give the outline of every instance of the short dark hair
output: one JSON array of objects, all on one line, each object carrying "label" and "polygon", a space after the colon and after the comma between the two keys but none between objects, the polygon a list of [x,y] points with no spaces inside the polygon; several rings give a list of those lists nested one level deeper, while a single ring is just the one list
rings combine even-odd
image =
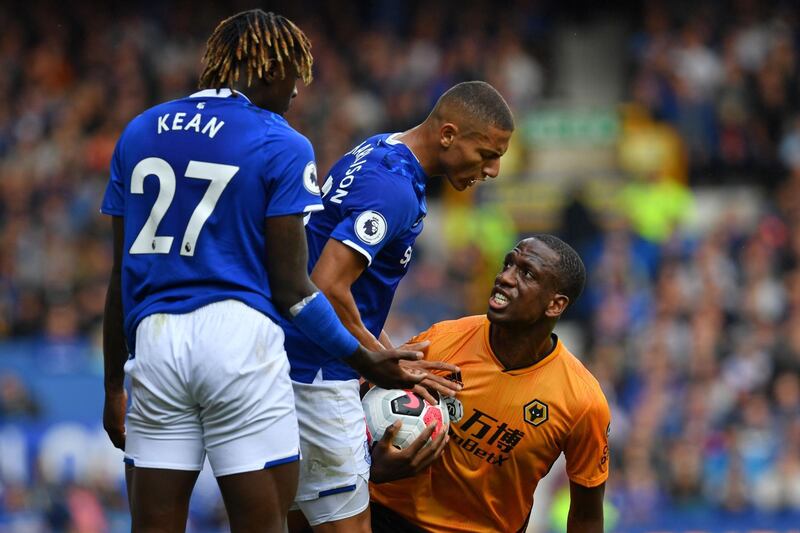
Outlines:
[{"label": "short dark hair", "polygon": [[312,79],[312,70],[313,58],[310,52],[311,44],[305,34],[291,21],[280,15],[258,9],[252,9],[232,16],[220,22],[208,40],[203,60],[206,64],[199,81],[199,89],[233,87],[239,79],[241,67],[245,67],[248,88],[254,76],[260,79],[266,79],[271,61],[276,60],[280,79],[285,79],[287,67],[295,70],[297,75],[308,85]]},{"label": "short dark hair", "polygon": [[454,108],[461,113],[465,113],[481,122],[498,128],[505,131],[514,131],[514,125],[513,116],[508,105],[500,93],[491,84],[481,81],[469,81],[457,84],[444,93],[437,101],[432,112],[433,115],[440,114],[444,108],[450,109]]},{"label": "short dark hair", "polygon": [[583,291],[586,280],[586,272],[584,263],[577,252],[569,245],[554,235],[546,234],[533,234],[531,238],[538,240],[547,246],[559,256],[559,260],[556,266],[557,271],[555,273],[559,286],[557,290],[568,297],[570,305],[576,302]]}]

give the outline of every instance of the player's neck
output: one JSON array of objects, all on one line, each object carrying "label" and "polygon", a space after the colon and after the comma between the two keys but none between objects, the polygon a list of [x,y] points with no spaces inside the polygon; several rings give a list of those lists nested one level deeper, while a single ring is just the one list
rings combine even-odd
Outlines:
[{"label": "player's neck", "polygon": [[506,370],[510,370],[532,366],[550,354],[554,348],[551,325],[539,323],[533,326],[519,328],[506,325],[490,324],[489,342],[493,352]]},{"label": "player's neck", "polygon": [[277,94],[274,86],[263,83],[256,83],[249,87],[241,88],[237,86],[233,87],[233,91],[246,95],[250,102],[260,108],[282,116],[286,113],[289,103],[284,95]]},{"label": "player's neck", "polygon": [[436,165],[436,154],[432,149],[432,144],[430,141],[430,135],[428,125],[424,122],[398,135],[397,139],[408,147],[418,160],[425,173],[429,177],[433,177],[441,174],[440,170]]}]

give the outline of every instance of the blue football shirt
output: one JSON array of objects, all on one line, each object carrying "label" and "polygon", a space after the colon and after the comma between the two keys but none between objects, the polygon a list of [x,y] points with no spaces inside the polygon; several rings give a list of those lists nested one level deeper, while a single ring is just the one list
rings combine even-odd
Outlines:
[{"label": "blue football shirt", "polygon": [[[407,271],[415,240],[422,230],[426,213],[425,192],[427,177],[415,156],[407,146],[395,140],[397,134],[381,134],[368,139],[341,158],[332,168],[322,187],[324,210],[312,214],[306,228],[309,251],[309,272],[313,269],[328,239],[338,240],[364,256],[369,265],[352,286],[351,290],[364,324],[371,333],[378,337],[385,323],[397,286]],[[346,364],[328,355],[312,340],[306,337],[285,319],[281,323],[286,334],[285,346],[290,360],[292,380],[310,384],[321,369],[323,379],[340,380],[357,378],[358,374]]]},{"label": "blue football shirt", "polygon": [[272,302],[265,261],[269,252],[264,233],[265,217],[308,213],[321,209],[312,145],[279,115],[253,105],[243,94],[211,89],[153,107],[132,120],[119,139],[112,159],[110,180],[100,209],[105,214],[124,217],[125,242],[122,269],[122,294],[125,331],[129,348],[133,354],[137,324],[152,313],[185,313],[215,301],[234,298],[278,321],[279,315]]}]

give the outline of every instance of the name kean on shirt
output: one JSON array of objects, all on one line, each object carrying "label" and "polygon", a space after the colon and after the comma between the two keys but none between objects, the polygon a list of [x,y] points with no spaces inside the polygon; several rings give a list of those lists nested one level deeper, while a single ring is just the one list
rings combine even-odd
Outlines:
[{"label": "name kean on shirt", "polygon": [[160,134],[165,131],[190,131],[207,135],[212,140],[226,122],[219,120],[216,116],[206,117],[196,112],[192,118],[186,121],[187,113],[181,112],[177,112],[170,120],[170,113],[159,116],[157,122],[157,133]]}]

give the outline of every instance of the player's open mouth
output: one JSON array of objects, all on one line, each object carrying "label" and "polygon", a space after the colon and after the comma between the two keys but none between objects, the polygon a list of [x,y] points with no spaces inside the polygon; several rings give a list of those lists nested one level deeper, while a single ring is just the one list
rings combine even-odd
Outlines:
[{"label": "player's open mouth", "polygon": [[508,306],[510,302],[507,296],[495,291],[491,296],[489,300],[489,306],[493,309],[503,309]]}]

